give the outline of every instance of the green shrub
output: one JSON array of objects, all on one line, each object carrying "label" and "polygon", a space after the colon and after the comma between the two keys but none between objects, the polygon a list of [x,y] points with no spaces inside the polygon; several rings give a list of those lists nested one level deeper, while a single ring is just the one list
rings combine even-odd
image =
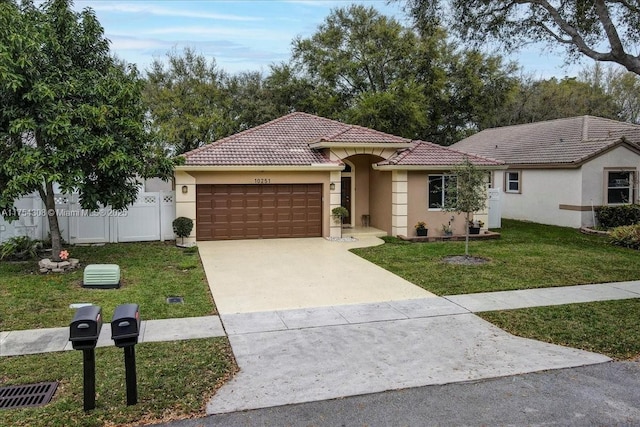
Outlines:
[{"label": "green shrub", "polygon": [[332,209],[332,215],[336,221],[340,221],[344,218],[349,216],[349,212],[346,208],[342,206],[339,206]]},{"label": "green shrub", "polygon": [[173,226],[173,230],[177,237],[182,238],[182,242],[184,242],[184,238],[189,236],[193,228],[193,221],[189,218],[183,217],[179,217],[174,220],[172,224]]},{"label": "green shrub", "polygon": [[606,229],[610,229],[622,226],[640,223],[640,205],[636,204],[628,204],[630,205],[608,206],[597,207],[595,210],[597,219],[601,227]]},{"label": "green shrub", "polygon": [[42,242],[32,239],[27,236],[19,236],[11,238],[0,246],[0,260],[10,259],[21,260],[36,258],[42,249]]},{"label": "green shrub", "polygon": [[617,227],[610,231],[610,235],[611,243],[615,245],[620,246],[636,249],[640,249],[640,224],[636,224],[634,225],[628,225]]}]

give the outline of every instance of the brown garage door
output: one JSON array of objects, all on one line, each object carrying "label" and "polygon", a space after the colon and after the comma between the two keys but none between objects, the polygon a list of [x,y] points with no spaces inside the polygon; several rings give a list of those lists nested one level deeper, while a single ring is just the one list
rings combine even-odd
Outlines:
[{"label": "brown garage door", "polygon": [[217,185],[197,185],[196,198],[197,207],[196,228],[197,240],[247,239],[264,238],[303,237],[318,237],[322,235],[322,184],[235,185]]}]

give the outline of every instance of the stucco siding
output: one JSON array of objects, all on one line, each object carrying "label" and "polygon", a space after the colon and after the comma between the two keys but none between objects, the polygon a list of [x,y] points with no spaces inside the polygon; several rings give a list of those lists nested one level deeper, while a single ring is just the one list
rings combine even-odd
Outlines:
[{"label": "stucco siding", "polygon": [[507,218],[525,220],[546,224],[577,228],[594,225],[594,217],[591,207],[606,204],[606,180],[605,171],[611,169],[638,170],[640,163],[640,156],[626,147],[618,147],[595,158],[575,169],[521,169],[521,194],[504,192],[504,171],[495,172],[494,186],[502,187],[502,217]]},{"label": "stucco siding", "polygon": [[383,172],[375,170],[371,170],[369,184],[369,195],[370,203],[369,207],[370,217],[370,225],[386,232],[391,235],[392,233],[392,181],[390,172]]},{"label": "stucco siding", "polygon": [[521,176],[520,182],[521,186],[521,193],[510,193],[504,191],[504,171],[497,171],[494,185],[502,187],[502,216],[506,218],[531,221],[539,223],[577,228],[581,226],[582,218],[582,212],[574,210],[560,209],[560,205],[577,206],[582,204],[582,170],[578,169],[528,169],[520,170]]},{"label": "stucco siding", "polygon": [[606,204],[606,182],[605,169],[614,169],[637,170],[640,163],[640,156],[625,147],[618,147],[598,157],[583,165],[583,205],[590,205],[592,202],[595,206]]},{"label": "stucco siding", "polygon": [[[464,218],[464,214],[457,214],[440,210],[428,209],[428,178],[429,172],[423,171],[409,173],[408,186],[409,203],[408,208],[408,231],[410,236],[416,236],[415,226],[419,221],[423,221],[427,223],[428,232],[430,236],[438,236],[443,235],[442,226],[451,223],[454,234],[464,234],[466,226]],[[441,172],[432,172],[435,174],[441,174]]]},{"label": "stucco siding", "polygon": [[357,226],[361,226],[361,219],[362,215],[366,214],[370,215],[369,190],[369,178],[371,167],[372,158],[368,155],[358,155],[346,159],[352,162],[355,168],[355,174],[352,178],[355,184],[353,188],[354,192],[351,197],[354,199],[354,209],[352,221],[352,225]]}]

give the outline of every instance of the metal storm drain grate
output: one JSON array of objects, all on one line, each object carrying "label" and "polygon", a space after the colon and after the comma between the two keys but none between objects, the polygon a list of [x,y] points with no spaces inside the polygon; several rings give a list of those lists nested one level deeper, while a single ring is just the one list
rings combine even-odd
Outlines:
[{"label": "metal storm drain grate", "polygon": [[171,296],[173,297],[169,297],[166,299],[167,303],[172,304],[177,304],[184,303],[183,297],[175,296]]},{"label": "metal storm drain grate", "polygon": [[58,382],[48,382],[44,383],[0,387],[0,409],[16,409],[20,408],[42,406],[49,403],[58,386]]}]

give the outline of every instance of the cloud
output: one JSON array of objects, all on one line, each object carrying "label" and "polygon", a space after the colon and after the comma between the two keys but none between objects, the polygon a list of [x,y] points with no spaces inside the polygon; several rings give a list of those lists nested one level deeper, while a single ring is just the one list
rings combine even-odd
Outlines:
[{"label": "cloud", "polygon": [[224,14],[182,9],[175,9],[163,7],[147,3],[146,4],[103,2],[91,1],[93,2],[83,2],[77,6],[88,7],[96,11],[120,13],[139,14],[174,17],[180,17],[227,21],[238,21],[249,22],[262,21],[263,17],[255,17],[242,15]]},{"label": "cloud", "polygon": [[279,30],[274,30],[266,28],[246,28],[240,29],[237,27],[214,27],[192,26],[182,26],[180,27],[164,27],[141,31],[138,31],[138,34],[158,35],[176,35],[180,34],[185,35],[213,36],[224,37],[232,37],[236,39],[244,39],[263,40],[267,39],[274,40],[279,40],[283,39],[288,40],[292,40],[292,33],[287,31]]}]

